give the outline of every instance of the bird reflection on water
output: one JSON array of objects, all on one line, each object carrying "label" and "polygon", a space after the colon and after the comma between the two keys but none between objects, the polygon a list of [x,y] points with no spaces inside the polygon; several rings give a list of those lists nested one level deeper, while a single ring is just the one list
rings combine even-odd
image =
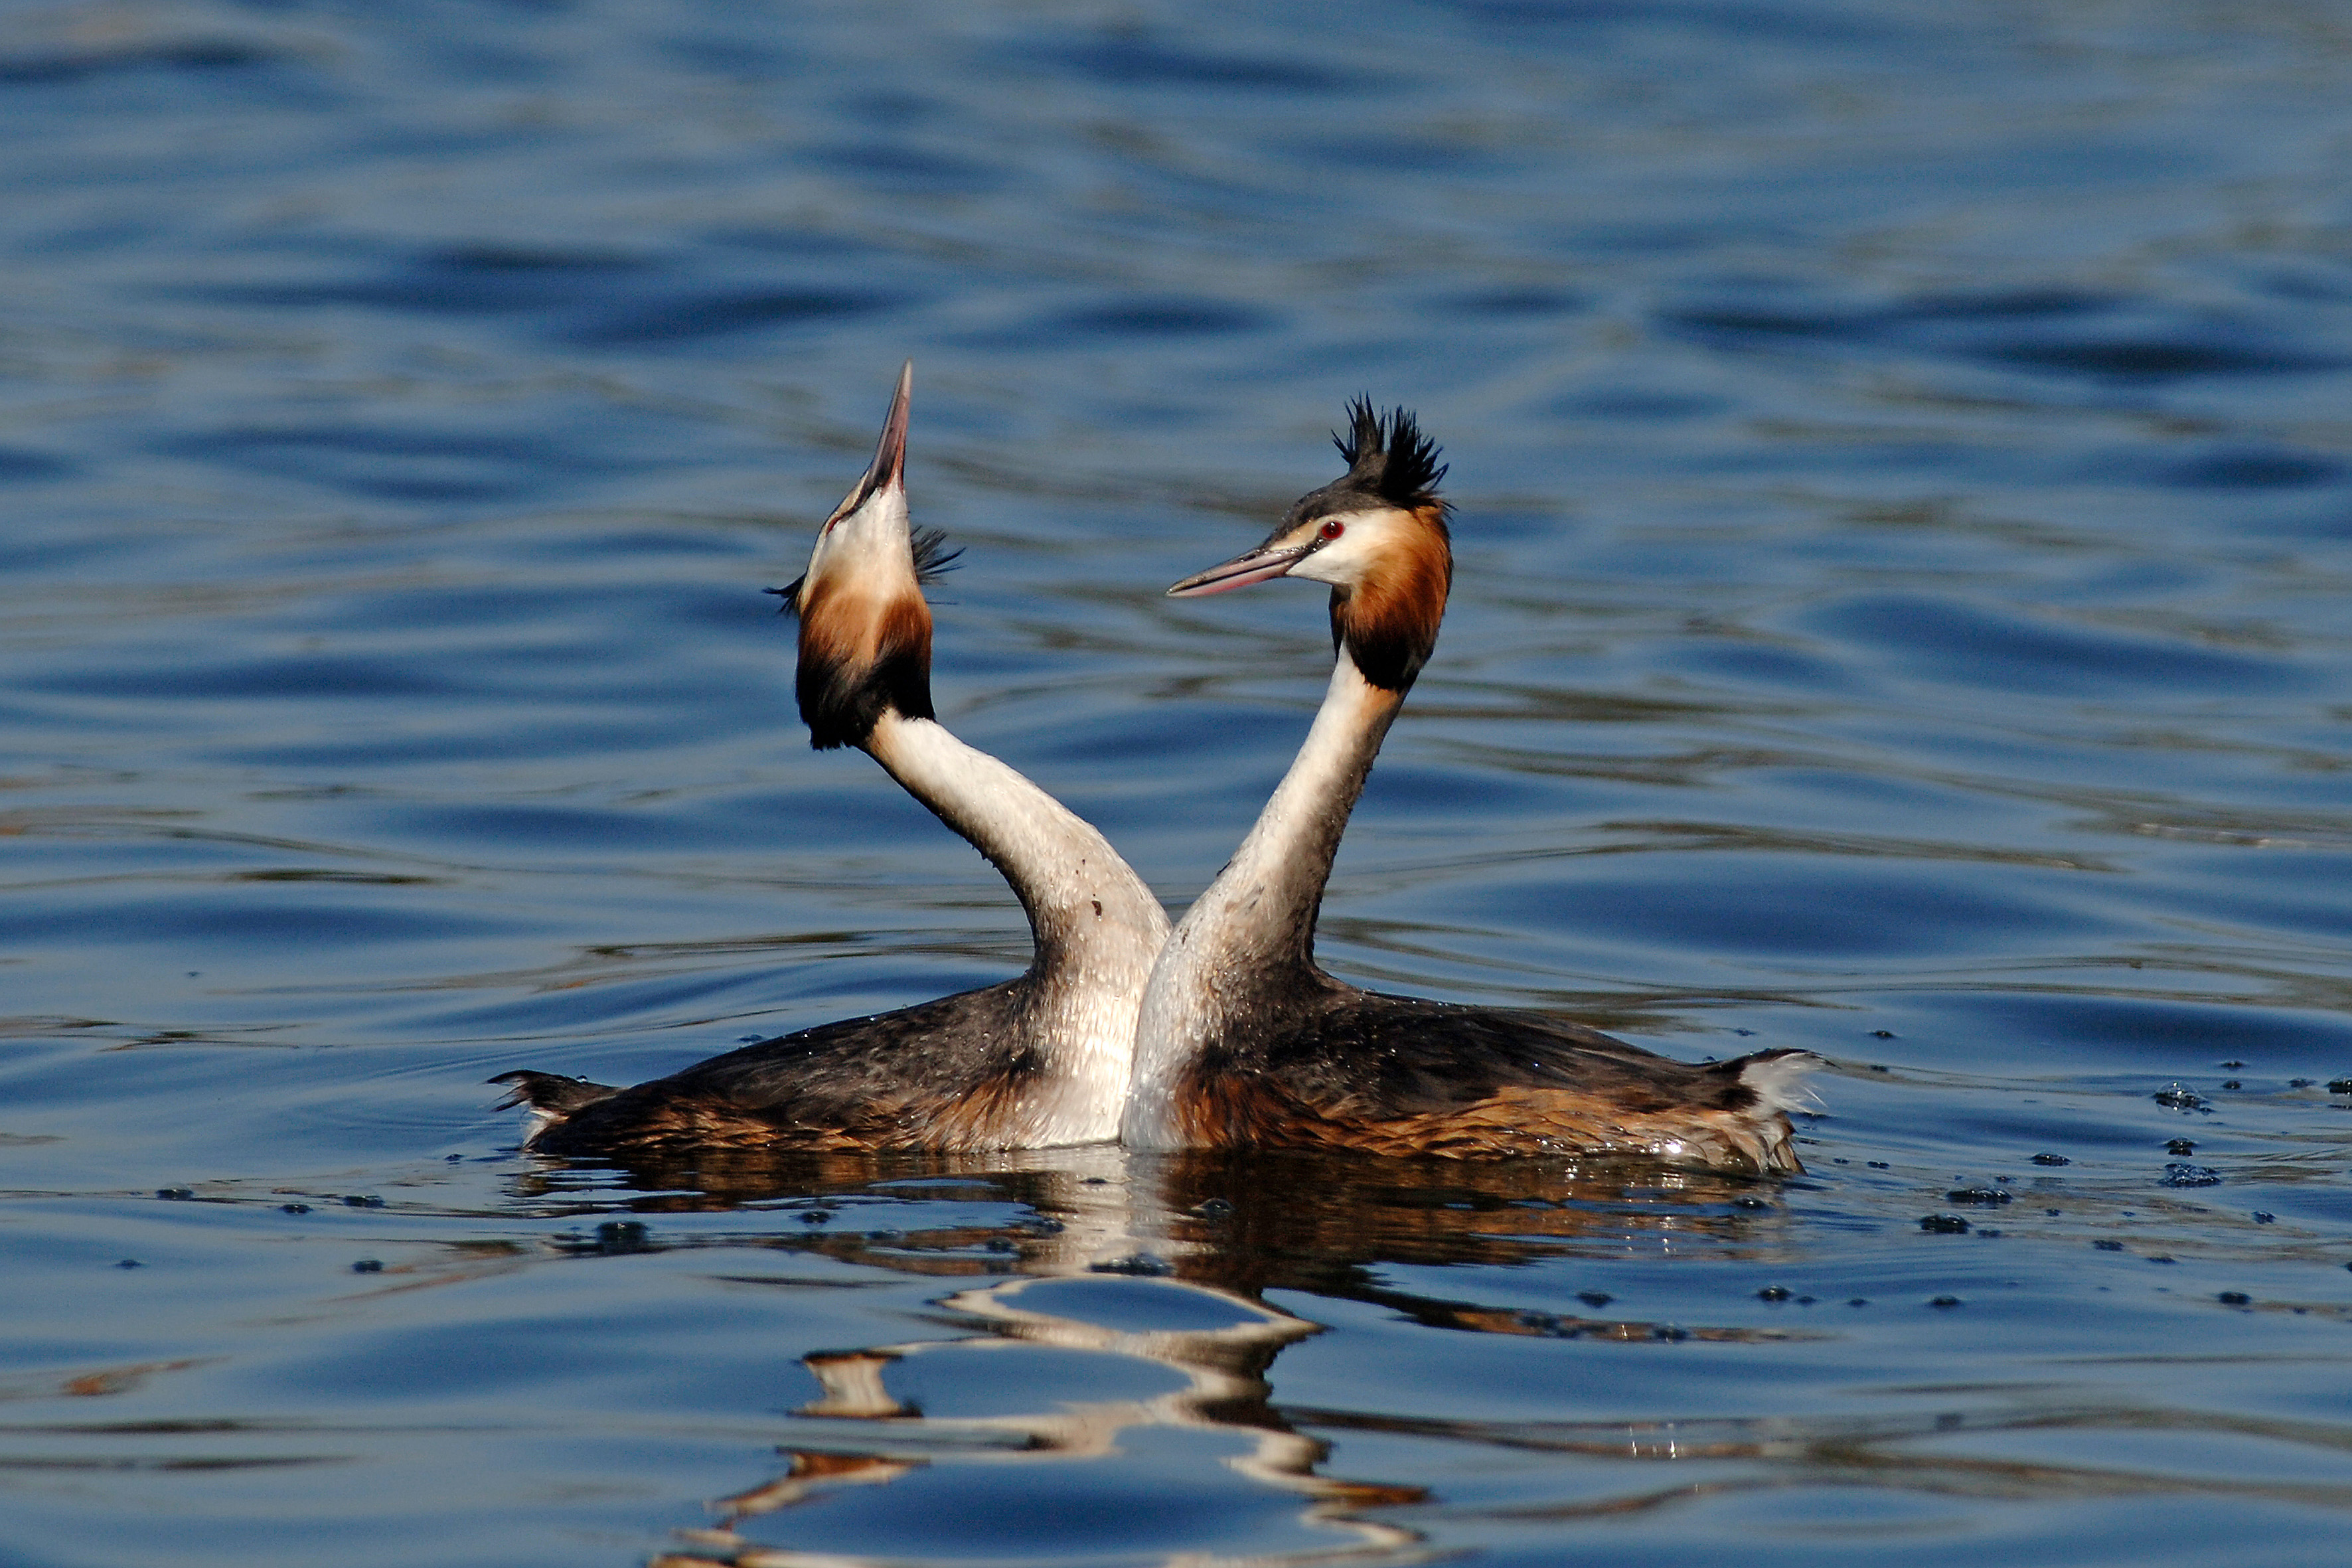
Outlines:
[{"label": "bird reflection on water", "polygon": [[[1220,1428],[1246,1435],[1248,1447],[1223,1459],[1231,1469],[1256,1483],[1306,1500],[1300,1525],[1355,1538],[1360,1551],[1379,1554],[1416,1542],[1413,1531],[1359,1516],[1356,1510],[1423,1500],[1423,1488],[1351,1482],[1318,1475],[1329,1445],[1297,1432],[1270,1405],[1266,1371],[1284,1346],[1319,1331],[1318,1325],[1211,1288],[1160,1279],[1136,1285],[1177,1317],[1221,1308],[1232,1321],[1208,1329],[1122,1329],[1029,1306],[1033,1277],[952,1294],[940,1305],[985,1324],[1006,1342],[1136,1358],[1169,1368],[1184,1378],[1181,1388],[1148,1398],[1052,1402],[1049,1407],[1007,1415],[935,1418],[892,1394],[885,1373],[901,1361],[966,1348],[963,1338],[940,1339],[803,1358],[824,1394],[793,1413],[801,1418],[880,1426],[871,1447],[787,1447],[788,1471],[772,1482],[719,1501],[723,1525],[693,1537],[697,1546],[726,1549],[727,1559],[746,1567],[805,1561],[796,1552],[752,1547],[740,1531],[745,1521],[800,1503],[825,1487],[898,1479],[922,1465],[945,1460],[1062,1462],[1103,1458],[1118,1453],[1121,1436],[1137,1427]],[[1314,1558],[1357,1555],[1343,1546],[1311,1550]],[[1007,1512],[1024,1506],[1016,1491],[1001,1493]],[[702,1559],[681,1554],[667,1560],[679,1567]],[[845,1433],[852,1445],[866,1434]]]},{"label": "bird reflection on water", "polygon": [[[1271,1506],[1299,1500],[1287,1531],[1298,1552],[1249,1552],[1252,1562],[1384,1560],[1422,1551],[1420,1532],[1384,1510],[1428,1501],[1423,1487],[1320,1474],[1330,1449],[1275,1400],[1269,1375],[1280,1353],[1324,1327],[1265,1299],[1270,1290],[1373,1304],[1432,1328],[1624,1342],[1790,1340],[1802,1335],[1773,1330],[1558,1315],[1416,1294],[1381,1283],[1382,1265],[1510,1264],[1570,1254],[1665,1253],[1688,1245],[1719,1258],[1769,1243],[1781,1220],[1772,1184],[1638,1161],[1414,1162],[1328,1154],[1139,1153],[1105,1146],[992,1155],[707,1155],[694,1167],[630,1168],[632,1221],[611,1221],[574,1249],[588,1256],[683,1247],[765,1247],[971,1283],[938,1301],[953,1324],[939,1335],[802,1357],[821,1394],[793,1410],[781,1475],[716,1503],[718,1528],[691,1531],[667,1565],[730,1562],[745,1568],[843,1560],[793,1547],[790,1510],[845,1488],[891,1483],[944,1464],[1045,1465],[1103,1458],[1134,1447],[1149,1428],[1234,1436],[1213,1461],[1258,1486]],[[1020,1407],[1003,1414],[934,1416],[902,1389],[935,1359],[1019,1344],[1123,1358],[1181,1380],[1151,1394],[1020,1382],[1023,1363],[1008,1363],[995,1398]],[[1018,1222],[888,1229],[898,1202],[948,1194],[1012,1202],[1027,1212]],[[792,1231],[664,1238],[658,1215],[745,1210],[767,1222],[789,1215]],[[522,1180],[523,1197],[562,1200],[610,1171],[551,1165]],[[1006,1511],[1036,1508],[1017,1482],[988,1494]]]}]

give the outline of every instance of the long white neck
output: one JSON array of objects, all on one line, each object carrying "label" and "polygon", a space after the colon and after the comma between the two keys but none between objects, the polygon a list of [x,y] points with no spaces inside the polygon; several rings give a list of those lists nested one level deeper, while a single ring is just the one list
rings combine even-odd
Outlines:
[{"label": "long white neck", "polygon": [[1171,928],[1161,905],[1098,832],[1005,763],[965,744],[935,722],[886,712],[863,746],[908,792],[971,844],[1005,877],[1031,921],[1036,954],[1023,981],[1029,988],[1034,1047],[1045,1058],[1044,1089],[1029,1111],[1028,1143],[1039,1146],[1106,1141],[1116,1136],[1129,1079],[1136,1017],[1146,979]]},{"label": "long white neck", "polygon": [[1259,1007],[1270,994],[1323,984],[1313,962],[1313,941],[1319,905],[1342,835],[1403,696],[1368,683],[1343,647],[1322,706],[1295,761],[1235,855],[1175,928],[1152,971],[1139,1017],[1133,1083],[1120,1135],[1133,1148],[1181,1147],[1174,1094],[1185,1069],[1234,1022]]}]

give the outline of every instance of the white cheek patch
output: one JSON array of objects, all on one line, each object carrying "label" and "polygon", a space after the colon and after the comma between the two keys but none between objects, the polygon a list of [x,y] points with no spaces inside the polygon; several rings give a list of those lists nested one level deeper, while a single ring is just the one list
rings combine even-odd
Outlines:
[{"label": "white cheek patch", "polygon": [[1328,541],[1287,572],[1287,576],[1347,586],[1360,581],[1391,540],[1399,512],[1382,510],[1335,515],[1324,521],[1342,524],[1343,531],[1339,538]]}]

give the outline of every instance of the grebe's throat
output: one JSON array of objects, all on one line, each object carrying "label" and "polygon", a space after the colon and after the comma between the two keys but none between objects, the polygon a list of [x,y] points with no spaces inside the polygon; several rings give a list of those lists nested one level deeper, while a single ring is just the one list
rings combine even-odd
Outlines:
[{"label": "grebe's throat", "polygon": [[1260,1014],[1270,993],[1315,989],[1330,984],[1313,963],[1313,942],[1319,906],[1339,846],[1385,735],[1402,705],[1403,693],[1367,681],[1343,645],[1325,698],[1305,742],[1241,847],[1171,934],[1146,989],[1139,1018],[1134,1078],[1121,1135],[1137,1147],[1174,1147],[1174,1094],[1178,1081],[1208,1042]]},{"label": "grebe's throat", "polygon": [[933,720],[885,710],[861,744],[893,778],[998,868],[1015,890],[1034,928],[1042,967],[1061,952],[1115,942],[1137,945],[1146,968],[1170,929],[1165,911],[1099,832],[1010,765],[959,740]]}]

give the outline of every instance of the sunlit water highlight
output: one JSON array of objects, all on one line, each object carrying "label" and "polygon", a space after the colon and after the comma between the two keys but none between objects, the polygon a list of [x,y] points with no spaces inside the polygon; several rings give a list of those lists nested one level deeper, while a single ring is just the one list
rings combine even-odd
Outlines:
[{"label": "sunlit water highlight", "polygon": [[[2336,1559],[2351,1521],[2352,984],[2352,35],[2326,7],[1769,4],[782,7],[761,5],[157,4],[0,6],[0,1560],[13,1564],[1318,1562],[2303,1564]],[[524,1064],[631,1080],[751,1038],[1001,978],[1026,956],[1020,913],[988,868],[858,757],[804,750],[772,600],[868,450],[892,371],[915,355],[914,503],[970,549],[939,597],[942,716],[1097,822],[1178,908],[1214,874],[1302,736],[1329,653],[1313,591],[1169,603],[1161,586],[1257,539],[1286,501],[1336,472],[1323,434],[1352,394],[1414,405],[1452,461],[1460,564],[1450,621],[1350,832],[1322,924],[1325,961],[1365,984],[1570,1013],[1676,1055],[1801,1045],[1830,1057],[1801,1180],[1761,1184],[1658,1167],[1040,1155],[562,1171],[521,1157],[482,1079]]]}]

